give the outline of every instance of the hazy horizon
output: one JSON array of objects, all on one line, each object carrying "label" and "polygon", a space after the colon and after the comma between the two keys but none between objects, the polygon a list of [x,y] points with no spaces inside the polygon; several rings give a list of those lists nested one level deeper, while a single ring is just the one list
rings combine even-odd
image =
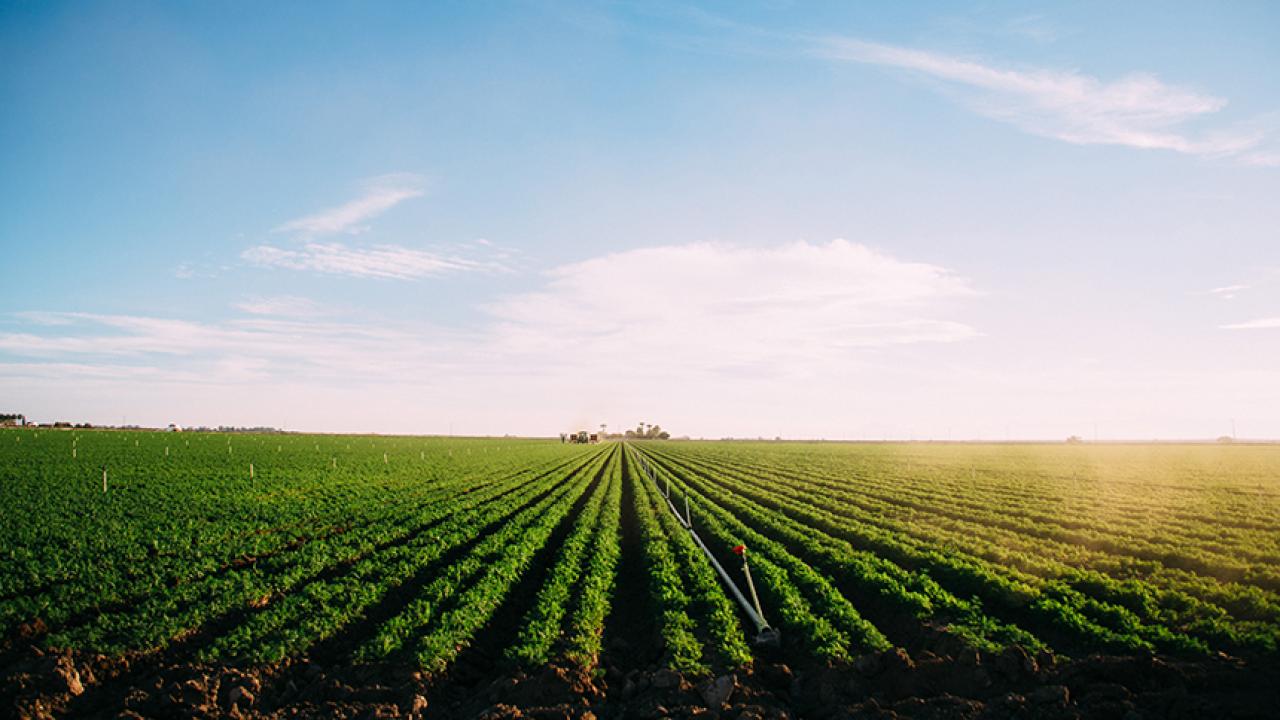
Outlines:
[{"label": "hazy horizon", "polygon": [[675,436],[868,440],[1255,439],[1280,437],[1280,89],[1267,69],[1280,67],[1280,8],[1274,5],[927,3],[903,7],[753,3],[728,5],[535,2],[509,6],[331,5],[9,4],[0,9],[0,251],[0,412],[94,424],[274,426],[297,431],[550,436],[572,429],[660,424]]}]

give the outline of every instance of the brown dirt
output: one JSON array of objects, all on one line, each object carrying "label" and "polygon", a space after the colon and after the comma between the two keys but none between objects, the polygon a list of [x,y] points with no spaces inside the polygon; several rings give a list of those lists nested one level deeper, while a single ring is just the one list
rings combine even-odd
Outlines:
[{"label": "brown dirt", "polygon": [[651,666],[590,674],[553,665],[533,674],[504,674],[462,693],[450,677],[432,681],[406,666],[372,665],[325,667],[304,659],[275,665],[238,667],[214,664],[167,664],[153,657],[117,658],[73,652],[43,652],[30,645],[9,650],[0,678],[0,713],[26,718],[242,717],[247,718],[486,718],[490,719],[613,718],[1007,718],[1269,718],[1280,705],[1280,664],[1269,660],[1249,662],[1225,656],[1189,661],[1150,656],[1094,656],[1067,661],[1046,653],[1033,656],[1016,647],[995,656],[966,650],[945,658],[925,650],[913,656],[900,649],[864,656],[848,666],[794,669],[782,664],[759,664],[753,669],[715,677],[694,679]]}]

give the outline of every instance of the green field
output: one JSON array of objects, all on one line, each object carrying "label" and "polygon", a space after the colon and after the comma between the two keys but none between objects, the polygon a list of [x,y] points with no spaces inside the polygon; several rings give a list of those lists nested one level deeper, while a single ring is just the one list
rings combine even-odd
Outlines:
[{"label": "green field", "polygon": [[[255,664],[312,655],[347,663],[398,662],[443,676],[472,648],[500,655],[502,667],[537,667],[553,662],[594,670],[611,639],[654,653],[661,663],[694,676],[752,664],[754,630],[660,495],[668,489],[677,508],[688,498],[694,527],[731,574],[741,573],[731,548],[744,543],[766,616],[781,632],[785,657],[838,664],[884,648],[967,647],[993,652],[1012,644],[1069,655],[1093,652],[1271,656],[1280,640],[1280,446],[1010,445],[658,442],[579,446],[544,440],[6,430],[0,434],[0,627],[4,637],[34,637],[38,646]],[[658,482],[640,472],[642,456]]]}]

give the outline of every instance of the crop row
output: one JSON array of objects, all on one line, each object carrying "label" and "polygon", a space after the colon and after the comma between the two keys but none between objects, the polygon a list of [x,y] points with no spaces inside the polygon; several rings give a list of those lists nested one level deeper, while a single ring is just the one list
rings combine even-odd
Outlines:
[{"label": "crop row", "polygon": [[[941,545],[956,548],[976,562],[985,563],[1018,581],[1034,585],[1044,584],[1055,602],[1079,607],[1085,615],[1128,634],[1149,634],[1158,645],[1169,647],[1187,643],[1169,636],[1158,628],[1142,628],[1142,624],[1164,625],[1177,633],[1200,635],[1213,644],[1269,649],[1275,643],[1275,607],[1262,589],[1227,583],[1189,585],[1184,578],[1170,579],[1167,572],[1154,573],[1143,582],[1129,577],[1120,579],[1089,570],[1090,565],[1059,562],[1039,554],[1030,556],[1013,549],[1019,542],[999,531],[982,527],[951,528],[946,522],[931,521],[895,522],[876,505],[861,513],[864,503],[846,495],[831,501],[837,513],[934,547]],[[804,504],[816,495],[803,485],[791,481],[778,490]],[[765,471],[742,474],[755,478],[757,487],[770,488]],[[1222,600],[1231,611],[1199,596]],[[1033,545],[1041,550],[1049,543],[1041,542]]]},{"label": "crop row", "polygon": [[[112,607],[132,607],[159,596],[177,595],[191,597],[223,576],[243,576],[239,571],[248,568],[266,573],[279,567],[297,573],[299,558],[323,556],[325,551],[391,541],[415,528],[415,521],[428,509],[439,504],[484,497],[541,473],[555,472],[554,467],[521,470],[507,478],[485,481],[467,475],[449,483],[412,485],[413,492],[390,493],[391,503],[349,500],[343,519],[330,514],[343,512],[324,503],[324,514],[317,516],[313,526],[300,528],[295,534],[264,533],[272,542],[250,534],[242,543],[227,541],[228,548],[220,552],[196,553],[193,557],[143,561],[130,560],[130,553],[104,553],[74,583],[55,583],[42,591],[18,595],[0,605],[0,619],[8,624],[29,617],[38,617],[54,628],[74,617]],[[130,534],[137,538],[149,530],[133,527]],[[121,544],[130,541],[125,532],[117,535]],[[84,587],[94,587],[95,593],[85,593]]]},{"label": "crop row", "polygon": [[[249,611],[249,618],[217,640],[219,649],[233,654],[254,655],[252,645],[238,645],[231,639],[255,636],[275,617],[287,623],[291,617],[286,610],[299,603],[300,590],[317,591],[331,575],[347,576],[367,568],[390,568],[422,558],[421,548],[438,546],[438,539],[452,534],[464,536],[478,529],[470,522],[477,518],[497,522],[513,507],[502,500],[515,491],[543,493],[560,479],[560,471],[539,476],[494,484],[446,501],[417,505],[378,522],[322,541],[309,542],[289,553],[272,556],[265,561],[154,593],[136,606],[122,612],[96,615],[91,622],[70,632],[57,633],[49,639],[54,644],[112,650],[161,648],[173,639],[222,618]],[[474,511],[477,515],[460,524],[458,514]]]},{"label": "crop row", "polygon": [[[1066,633],[1084,645],[1119,650],[1152,649],[1151,639],[1160,642],[1164,649],[1202,650],[1203,646],[1160,627],[1146,627],[1125,608],[1060,588],[1045,592],[1030,578],[1019,576],[1002,567],[927,546],[912,545],[897,534],[881,531],[873,526],[854,523],[810,503],[805,496],[789,487],[767,487],[724,471],[708,473],[704,468],[703,478],[716,477],[722,485],[749,502],[755,503],[761,517],[768,518],[782,512],[812,527],[851,541],[903,566],[925,571],[958,594],[971,595],[985,603],[986,613],[1012,614],[1014,618],[1057,634]],[[979,621],[982,616],[970,615]]]},{"label": "crop row", "polygon": [[570,482],[565,483],[544,502],[527,510],[517,519],[505,524],[483,540],[465,557],[450,564],[397,615],[380,627],[376,635],[360,647],[356,657],[366,660],[380,659],[406,649],[422,668],[434,673],[442,672],[490,619],[507,598],[509,592],[562,521],[568,517],[581,496],[593,484],[597,486],[609,453],[598,454],[586,471]]},{"label": "crop row", "polygon": [[[750,550],[753,572],[760,580],[760,590],[771,610],[779,616],[783,630],[801,640],[809,652],[828,660],[847,660],[859,652],[888,648],[890,644],[881,632],[859,614],[850,602],[834,588],[829,580],[777,542],[756,531],[697,491],[676,474],[658,474],[659,480],[672,480],[673,492],[686,493],[698,512],[695,521],[697,531],[705,533],[721,552],[721,564],[729,562],[728,549],[744,543]],[[643,467],[659,470],[646,461],[647,455],[637,456]]]},{"label": "crop row", "polygon": [[[614,458],[605,467],[605,481],[592,493],[567,538],[560,546],[555,564],[539,592],[534,606],[526,615],[516,643],[507,648],[507,657],[531,669],[550,662],[558,644],[564,643],[569,648],[563,653],[577,659],[580,664],[591,665],[598,650],[598,634],[609,606],[608,597],[614,565],[618,556],[618,505],[620,497],[620,463]],[[579,624],[572,629],[572,638],[566,638],[565,626],[568,618],[575,618]],[[581,607],[576,615],[571,613],[575,593],[581,593]]]},{"label": "crop row", "polygon": [[[738,513],[754,513],[756,521],[780,536],[791,532],[790,542],[806,549],[807,556],[826,555],[828,571],[839,572],[838,547],[834,558],[828,539],[841,539],[875,554],[882,561],[867,560],[882,569],[886,560],[902,569],[926,574],[951,590],[952,597],[976,597],[988,610],[970,600],[967,608],[949,600],[939,604],[940,617],[954,619],[956,615],[995,633],[994,641],[1017,638],[1016,628],[991,622],[992,613],[1016,620],[1018,624],[1046,629],[1052,635],[1070,635],[1086,646],[1122,649],[1151,648],[1194,652],[1204,650],[1206,641],[1219,645],[1270,648],[1274,640],[1274,625],[1232,621],[1223,611],[1189,597],[1164,593],[1140,583],[1119,581],[1099,574],[1073,573],[1047,581],[954,549],[941,551],[939,541],[920,540],[916,528],[891,525],[881,517],[861,514],[856,503],[827,498],[824,494],[793,482],[768,481],[768,468],[748,473],[696,458],[694,453],[680,452],[678,466],[685,475],[699,478],[703,487],[719,487],[726,494],[722,500],[733,505]],[[913,603],[908,596],[889,588],[880,591],[906,608]],[[914,614],[928,616],[929,612],[917,602]],[[669,464],[678,462],[671,453],[662,456]],[[1181,610],[1181,623],[1174,622],[1174,610]],[[856,569],[852,577],[866,577]],[[962,620],[957,629],[967,633]]]},{"label": "crop row", "polygon": [[830,470],[806,470],[717,459],[717,466],[742,472],[769,472],[772,479],[785,478],[795,489],[813,489],[834,501],[867,507],[883,517],[929,523],[931,527],[954,526],[960,534],[980,533],[998,539],[993,545],[1009,550],[1022,550],[1044,557],[1092,565],[1111,560],[1114,567],[1167,567],[1231,582],[1239,581],[1272,590],[1280,587],[1280,551],[1258,549],[1257,533],[1242,534],[1236,543],[1222,544],[1224,532],[1210,533],[1200,530],[1198,539],[1187,536],[1182,529],[1190,523],[1178,522],[1170,529],[1151,523],[1133,523],[1124,528],[1113,522],[1101,523],[1076,515],[1051,514],[1043,509],[1053,505],[1042,502],[1040,508],[1029,508],[1011,504],[1002,496],[963,486],[950,493],[932,484],[924,486],[894,472],[885,472],[873,477],[840,478]]}]

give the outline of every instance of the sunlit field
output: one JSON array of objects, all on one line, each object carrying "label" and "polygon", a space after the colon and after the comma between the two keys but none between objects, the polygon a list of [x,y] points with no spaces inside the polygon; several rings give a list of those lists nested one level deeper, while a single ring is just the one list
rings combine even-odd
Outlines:
[{"label": "sunlit field", "polygon": [[[657,667],[708,679],[780,660],[794,666],[837,666],[898,648],[939,655],[1016,653],[1055,661],[1098,653],[1156,653],[1174,658],[1272,656],[1280,628],[1280,447],[1257,445],[1032,445],[643,442],[576,445],[553,440],[10,430],[0,433],[0,553],[0,630],[46,651],[72,650],[125,658],[270,667],[305,662],[413,667],[428,681],[445,682],[464,669],[535,672],[548,663],[590,676]],[[735,547],[744,547],[764,618],[781,637],[777,646],[759,646],[756,627],[678,518],[683,514],[713,556],[743,588]]]}]

